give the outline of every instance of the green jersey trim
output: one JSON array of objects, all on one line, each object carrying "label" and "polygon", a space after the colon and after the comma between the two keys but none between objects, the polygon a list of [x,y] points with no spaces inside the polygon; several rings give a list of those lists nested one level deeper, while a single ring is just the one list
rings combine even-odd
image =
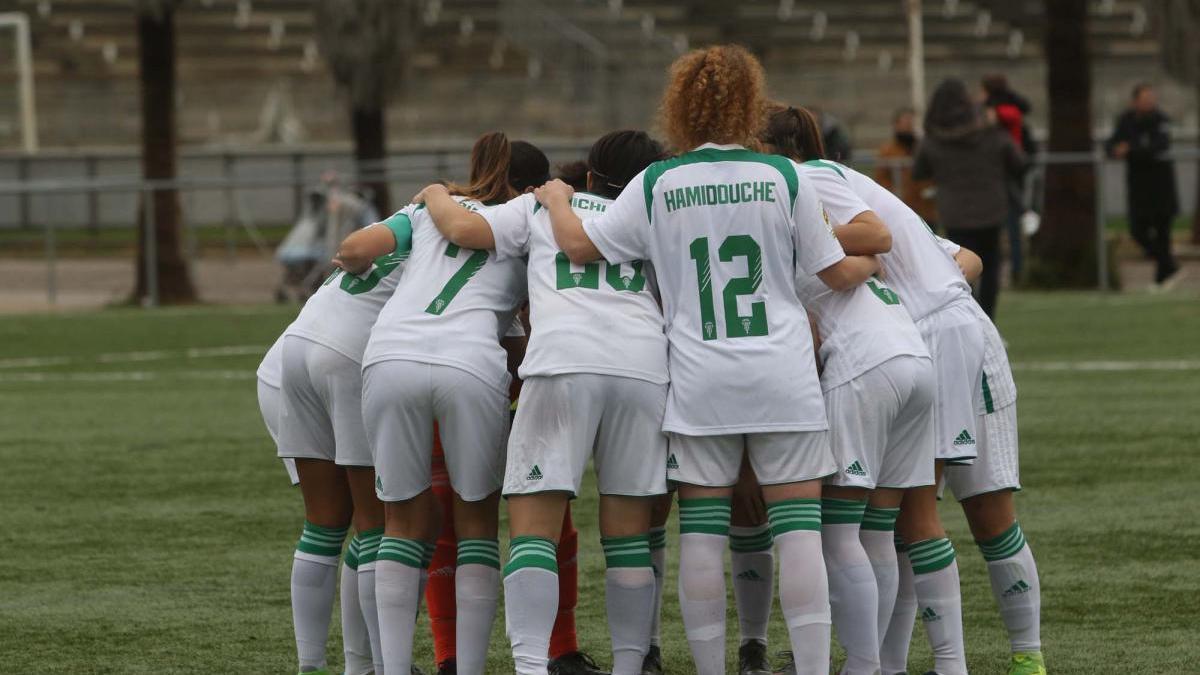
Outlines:
[{"label": "green jersey trim", "polygon": [[845,174],[839,166],[833,163],[817,159],[804,162],[805,166],[824,168],[832,170],[839,175],[842,179],[846,179]]},{"label": "green jersey trim", "polygon": [[652,222],[653,190],[659,179],[670,170],[691,164],[736,161],[766,164],[778,170],[786,182],[789,193],[789,205],[794,210],[798,192],[798,177],[791,160],[777,155],[767,155],[740,148],[735,149],[704,148],[682,154],[677,157],[657,162],[649,166],[644,173],[643,186],[646,205],[648,222]]},{"label": "green jersey trim", "polygon": [[392,254],[405,256],[411,252],[412,242],[412,228],[411,221],[407,214],[398,211],[397,213],[383,221],[383,225],[392,231],[396,241],[396,246]]}]

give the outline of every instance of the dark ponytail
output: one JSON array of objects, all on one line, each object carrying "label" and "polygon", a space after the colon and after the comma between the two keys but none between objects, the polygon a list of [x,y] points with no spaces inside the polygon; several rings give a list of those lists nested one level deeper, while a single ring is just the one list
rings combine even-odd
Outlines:
[{"label": "dark ponytail", "polygon": [[601,197],[614,198],[618,196],[630,180],[652,163],[664,158],[665,154],[662,146],[643,131],[623,130],[608,133],[597,140],[590,149],[587,163],[591,178],[588,189]]},{"label": "dark ponytail", "polygon": [[820,127],[815,115],[805,108],[788,106],[778,103],[772,103],[767,106],[765,127],[759,138],[761,142],[774,146],[774,152],[800,162],[825,158],[825,150]]}]

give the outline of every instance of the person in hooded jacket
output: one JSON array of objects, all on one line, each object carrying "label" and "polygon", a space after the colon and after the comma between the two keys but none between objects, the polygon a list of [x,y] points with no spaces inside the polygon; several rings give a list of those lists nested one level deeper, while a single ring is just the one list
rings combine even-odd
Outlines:
[{"label": "person in hooded jacket", "polygon": [[1005,130],[989,122],[980,106],[972,98],[963,80],[947,79],[940,84],[932,95],[924,120],[925,137],[918,149],[914,162],[913,177],[918,180],[931,178],[937,186],[935,199],[939,223],[951,239],[978,253],[985,265],[975,296],[989,317],[994,317],[1000,281],[1000,233],[1009,212],[1008,184],[1025,168],[1025,156]]}]

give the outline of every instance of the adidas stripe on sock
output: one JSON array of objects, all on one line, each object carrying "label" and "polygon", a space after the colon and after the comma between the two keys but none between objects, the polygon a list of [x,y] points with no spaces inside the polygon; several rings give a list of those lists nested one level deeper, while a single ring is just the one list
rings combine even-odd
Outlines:
[{"label": "adidas stripe on sock", "polygon": [[859,524],[863,521],[867,503],[862,501],[828,498],[824,498],[820,500],[821,514],[821,523],[825,525],[846,524]]},{"label": "adidas stripe on sock", "polygon": [[383,536],[383,528],[381,527],[358,533],[352,540],[352,545],[357,542],[358,546],[357,556],[359,567],[366,569],[372,569],[377,558],[379,549]]},{"label": "adidas stripe on sock", "polygon": [[685,632],[697,672],[704,673],[723,672],[725,660],[724,644],[725,632],[725,583],[724,554],[731,516],[731,500],[727,498],[680,498],[679,502],[680,524],[680,539],[678,591]]},{"label": "adidas stripe on sock", "polygon": [[914,574],[919,575],[935,572],[948,566],[955,562],[955,549],[948,538],[926,540],[907,546],[907,553],[913,569]]},{"label": "adidas stripe on sock", "polygon": [[731,500],[726,498],[679,499],[680,534],[710,534],[724,537],[728,535],[731,515]]},{"label": "adidas stripe on sock", "polygon": [[793,499],[772,503],[767,506],[768,516],[772,531],[773,537],[778,538],[782,535],[794,531],[820,531],[822,515],[821,503],[820,499]]},{"label": "adidas stripe on sock", "polygon": [[612,643],[613,673],[639,673],[649,645],[654,604],[655,577],[651,562],[648,534],[621,537],[601,537],[607,567],[605,577],[606,610]]},{"label": "adidas stripe on sock", "polygon": [[296,547],[297,551],[311,555],[327,557],[332,556],[337,557],[342,551],[342,546],[349,528],[329,528],[316,525],[305,520],[303,530]]},{"label": "adidas stripe on sock", "polygon": [[295,639],[300,670],[320,669],[325,666],[325,652],[338,576],[338,559],[348,528],[327,528],[305,521],[294,555],[291,578],[291,599]]},{"label": "adidas stripe on sock", "polygon": [[623,537],[601,537],[601,543],[607,567],[623,567],[648,568],[652,567],[651,561],[648,535],[635,535]]},{"label": "adidas stripe on sock", "polygon": [[[455,582],[456,612],[456,661],[458,669],[465,673],[480,673],[485,672],[488,644],[498,604],[500,589],[500,564],[498,542],[494,539],[459,539],[457,546],[457,564]],[[432,560],[433,550],[432,546],[425,553]]]},{"label": "adidas stripe on sock", "polygon": [[427,564],[426,543],[418,540],[383,536],[376,553],[376,560],[381,561],[385,560],[399,563],[406,566],[418,569],[424,569]]},{"label": "adidas stripe on sock", "polygon": [[894,532],[896,522],[900,511],[899,507],[893,508],[872,507],[868,505],[863,515],[861,529],[865,530],[883,532]]},{"label": "adidas stripe on sock", "polygon": [[[379,627],[378,608],[375,581],[375,575],[377,556],[384,529],[381,527],[358,532],[351,542],[351,546],[357,548],[359,578],[353,592],[358,595],[358,604],[369,640],[373,668],[377,673],[384,669],[381,635]],[[343,627],[348,624],[347,616],[343,613]],[[344,587],[343,594],[348,591]],[[343,607],[347,603],[343,599]]]},{"label": "adidas stripe on sock", "polygon": [[1040,580],[1035,560],[1018,523],[1014,522],[1010,528],[997,537],[977,544],[986,562],[993,594],[1009,636],[1012,652],[1040,652]]},{"label": "adidas stripe on sock", "polygon": [[934,671],[946,675],[967,675],[962,622],[961,594],[958,569],[955,559],[955,551],[949,539],[940,538],[916,542],[908,547],[908,555],[914,575],[913,582],[919,606],[919,615],[924,623],[934,658]]},{"label": "adidas stripe on sock", "polygon": [[[885,643],[888,629],[897,600],[900,578],[900,572],[896,547],[894,543],[894,529],[900,508],[887,508],[867,506],[859,532],[859,539],[870,561],[878,592],[877,632],[881,645]],[[910,619],[909,626],[911,634],[912,621]]]},{"label": "adidas stripe on sock", "polygon": [[870,559],[860,538],[860,527],[867,505],[865,501],[825,498],[822,502],[821,544],[826,566],[833,624],[836,629],[839,642],[846,651],[847,657],[842,670],[845,675],[873,674],[879,671],[879,600],[878,587]]},{"label": "adidas stripe on sock", "polygon": [[[457,566],[461,567],[470,564],[480,564],[500,570],[499,546],[496,539],[459,539],[457,546]],[[433,551],[429,549],[428,554],[431,561]]]},{"label": "adidas stripe on sock", "polygon": [[730,545],[734,595],[739,625],[740,642],[744,644],[750,640],[767,641],[767,632],[774,593],[774,543],[769,524],[765,523],[757,526],[748,527],[730,526]]},{"label": "adidas stripe on sock", "polygon": [[540,537],[522,536],[511,540],[508,561],[504,568],[505,610],[506,630],[512,650],[515,672],[519,675],[546,673],[550,638],[558,610],[558,593],[556,545],[551,541]]}]

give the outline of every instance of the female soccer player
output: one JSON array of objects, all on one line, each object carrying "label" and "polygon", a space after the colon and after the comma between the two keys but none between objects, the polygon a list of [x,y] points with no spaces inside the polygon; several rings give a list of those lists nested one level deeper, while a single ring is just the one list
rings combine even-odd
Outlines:
[{"label": "female soccer player", "polygon": [[[817,324],[820,342],[821,380],[830,428],[830,443],[840,471],[826,479],[822,494],[822,541],[829,577],[833,622],[847,655],[843,675],[870,675],[880,670],[880,635],[887,629],[894,603],[894,588],[889,587],[890,598],[881,595],[865,545],[892,550],[891,532],[906,488],[933,485],[933,403],[936,395],[933,368],[928,351],[901,298],[880,279],[870,279],[850,292],[834,293],[812,276],[798,279],[799,295]],[[824,156],[819,128],[809,111],[775,104],[769,109],[762,141],[773,151],[800,162],[813,158],[799,152],[801,147],[815,147],[815,156]],[[881,254],[890,250],[890,239],[874,250]]]},{"label": "female soccer player", "polygon": [[820,542],[820,478],[836,470],[830,451],[807,317],[795,291],[794,264],[838,290],[857,286],[878,269],[873,258],[847,258],[825,224],[819,201],[795,162],[749,151],[763,122],[764,76],[761,65],[747,50],[736,46],[716,46],[682,55],[673,65],[662,105],[662,124],[673,146],[684,154],[652,165],[636,176],[604,212],[583,221],[571,207],[571,188],[556,181],[534,192],[550,214],[557,242],[574,265],[605,259],[611,265],[646,259],[656,270],[663,302],[671,379],[664,420],[676,462],[667,477],[680,483],[680,603],[689,643],[699,674],[724,673],[725,584],[723,558],[730,522],[730,496],[743,456],[747,454],[763,488],[779,554],[781,602],[799,667],[808,674],[828,670],[830,605]]},{"label": "female soccer player", "polygon": [[[557,246],[546,210],[529,194],[478,214],[460,208],[442,185],[432,185],[420,195],[443,236],[463,247],[494,250],[499,259],[527,258],[532,338],[521,370],[522,394],[510,440],[503,492],[508,501],[512,542],[505,572],[506,620],[518,674],[546,673],[551,630],[559,604],[555,547],[569,498],[577,496],[588,460],[595,458],[600,492],[600,527],[607,565],[606,594],[615,674],[640,675],[649,644],[655,582],[648,537],[653,496],[665,493],[666,439],[660,430],[666,397],[666,341],[651,270],[640,259],[623,266],[598,262],[574,266]],[[664,155],[661,147],[642,131],[618,131],[606,135],[593,144],[588,160],[588,192],[575,193],[571,207],[581,216],[604,212],[630,179]]]},{"label": "female soccer player", "polygon": [[[343,604],[357,599],[369,636],[371,658],[364,665],[347,649],[347,672],[365,673],[382,667],[373,573],[374,553],[383,531],[383,506],[374,493],[375,473],[363,423],[361,363],[370,329],[398,281],[406,253],[383,255],[370,260],[354,275],[338,269],[309,300],[281,339],[281,405],[278,455],[295,459],[305,504],[306,522],[294,558],[292,578],[293,613],[301,672],[322,671],[337,566],[347,528],[352,520],[356,530],[343,574]],[[355,640],[355,631],[349,630],[351,645]]]},{"label": "female soccer player", "polygon": [[[454,524],[458,538],[456,576],[456,666],[459,673],[484,673],[489,636],[498,597],[497,505],[509,411],[507,359],[500,342],[524,296],[524,262],[499,259],[485,251],[462,249],[441,237],[423,206],[410,205],[388,220],[387,228],[370,228],[348,237],[334,260],[347,271],[360,271],[380,252],[409,257],[409,271],[383,309],[373,330],[364,356],[363,385],[364,415],[377,467],[376,493],[386,504],[386,525],[378,556],[376,581],[382,631],[390,637],[383,645],[386,672],[407,673],[411,667],[413,630],[424,576],[436,541],[436,501],[431,491],[430,456],[434,421],[438,423],[451,485],[455,493]],[[515,196],[510,181],[511,145],[503,133],[490,133],[477,140],[471,157],[471,184],[452,188],[465,208],[477,209]]]}]

